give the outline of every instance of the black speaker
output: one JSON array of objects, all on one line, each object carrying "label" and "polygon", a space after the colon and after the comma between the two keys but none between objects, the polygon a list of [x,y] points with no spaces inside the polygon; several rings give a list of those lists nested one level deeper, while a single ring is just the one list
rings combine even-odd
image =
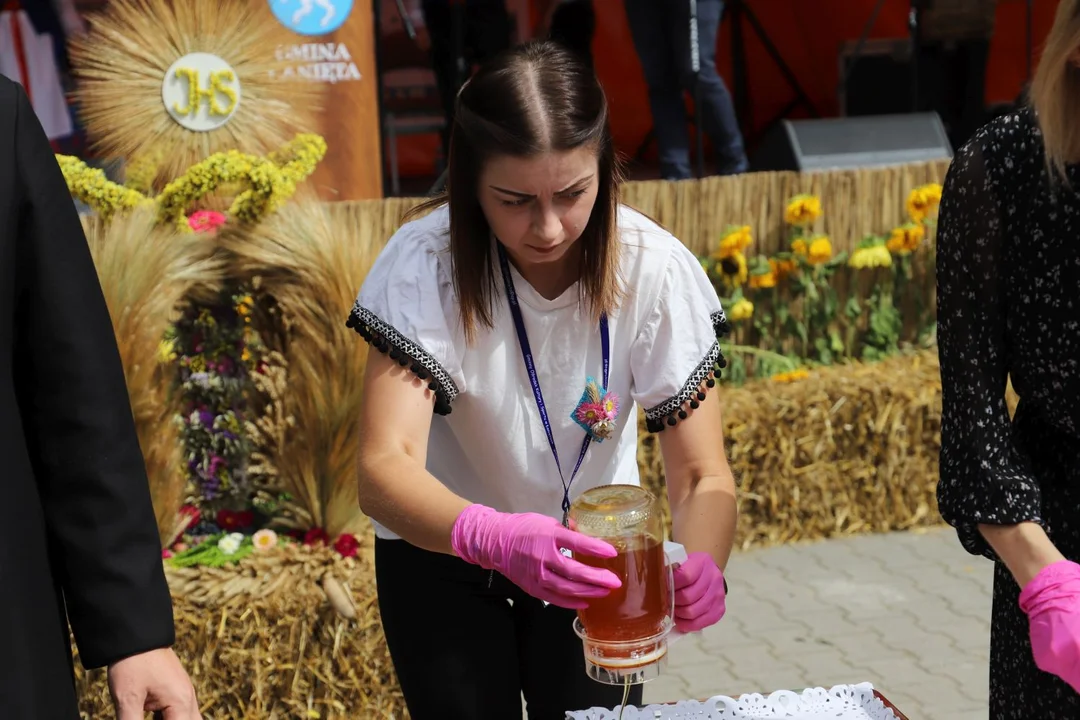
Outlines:
[{"label": "black speaker", "polygon": [[839,76],[842,81],[838,89],[839,116],[848,116],[880,115],[911,112],[912,108],[910,88],[911,82],[911,41],[906,38],[894,39],[874,39],[861,44],[850,42],[843,45],[839,54]]},{"label": "black speaker", "polygon": [[846,118],[782,121],[763,140],[751,160],[751,171],[810,171],[881,166],[952,159],[953,151],[939,116],[935,113],[867,116]]}]

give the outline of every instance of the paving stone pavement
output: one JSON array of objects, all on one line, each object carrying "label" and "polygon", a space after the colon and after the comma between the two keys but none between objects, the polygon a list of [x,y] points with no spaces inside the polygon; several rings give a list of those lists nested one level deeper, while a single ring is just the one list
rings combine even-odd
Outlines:
[{"label": "paving stone pavement", "polygon": [[992,563],[965,553],[948,527],[928,530],[863,536],[734,553],[727,572],[730,587],[727,615],[718,625],[681,640],[671,649],[667,674],[645,685],[645,702],[650,703],[721,694],[730,695],[870,681],[912,720],[985,720],[987,716],[989,636]]}]

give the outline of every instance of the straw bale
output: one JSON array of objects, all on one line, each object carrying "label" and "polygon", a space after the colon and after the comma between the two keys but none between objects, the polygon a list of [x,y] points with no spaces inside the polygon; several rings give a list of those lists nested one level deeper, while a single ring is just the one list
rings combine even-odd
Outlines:
[{"label": "straw bale", "polygon": [[[371,529],[362,537],[359,557],[347,560],[331,549],[287,545],[274,554],[248,556],[234,568],[166,568],[173,596],[177,631],[176,651],[193,678],[204,717],[217,720],[311,718],[348,719],[406,718],[403,701],[382,634],[375,588]],[[87,674],[76,664],[82,718],[112,717],[105,675],[100,670]],[[331,596],[343,593],[351,610],[338,611],[328,596],[327,585]]]},{"label": "straw bale", "polygon": [[[760,381],[738,388],[722,388],[727,451],[739,485],[740,513],[736,543],[738,548],[940,524],[935,499],[941,416],[939,369],[936,352],[930,350],[867,365],[839,366],[812,371],[808,378],[787,384]],[[177,622],[177,652],[192,675],[205,717],[220,720],[256,718],[407,718],[381,630],[374,579],[373,540],[368,527],[357,559],[343,559],[331,550],[289,546],[277,554],[249,556],[235,568],[167,568]],[[83,718],[111,717],[105,680],[100,671],[87,675],[76,666]],[[643,483],[663,496],[664,477],[657,435],[641,434],[639,460]]]},{"label": "straw bale", "polygon": [[[940,444],[941,396],[937,351],[925,351],[876,363],[836,366],[813,371],[808,378],[787,384],[760,381],[722,390],[726,449],[738,484],[739,514],[736,544],[741,548],[941,524],[935,498]],[[643,483],[662,496],[664,480],[658,437],[642,435],[639,456]]]}]

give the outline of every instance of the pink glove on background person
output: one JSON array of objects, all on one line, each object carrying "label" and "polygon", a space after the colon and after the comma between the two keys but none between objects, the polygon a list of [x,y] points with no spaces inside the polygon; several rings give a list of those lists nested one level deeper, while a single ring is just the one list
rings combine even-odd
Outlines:
[{"label": "pink glove on background person", "polygon": [[1028,615],[1030,636],[1035,663],[1039,669],[1057,676],[1070,685],[1075,691],[1080,692],[1080,564],[1065,560],[1053,563],[1042,569],[1023,589],[1019,597],[1019,606]]},{"label": "pink glove on background person", "polygon": [[566,548],[575,554],[609,558],[616,556],[616,550],[608,543],[567,529],[551,517],[534,513],[508,514],[476,503],[465,509],[454,523],[450,542],[455,553],[466,562],[499,572],[535,598],[569,609],[587,608],[587,599],[603,597],[622,585],[620,579],[612,572],[587,566],[563,555],[559,548]]},{"label": "pink glove on background person", "polygon": [[685,633],[694,632],[717,623],[723,616],[726,610],[726,591],[723,573],[716,564],[712,556],[704,552],[693,552],[688,555],[687,560],[676,567],[673,571],[674,589],[675,593],[674,604],[675,623],[678,630]]}]

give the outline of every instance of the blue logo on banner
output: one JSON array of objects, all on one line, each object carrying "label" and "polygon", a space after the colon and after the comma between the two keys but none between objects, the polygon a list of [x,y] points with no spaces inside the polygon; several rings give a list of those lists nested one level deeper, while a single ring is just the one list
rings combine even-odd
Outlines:
[{"label": "blue logo on banner", "polygon": [[351,12],[353,0],[268,0],[273,13],[282,24],[296,33],[312,36],[328,34],[340,28]]}]

